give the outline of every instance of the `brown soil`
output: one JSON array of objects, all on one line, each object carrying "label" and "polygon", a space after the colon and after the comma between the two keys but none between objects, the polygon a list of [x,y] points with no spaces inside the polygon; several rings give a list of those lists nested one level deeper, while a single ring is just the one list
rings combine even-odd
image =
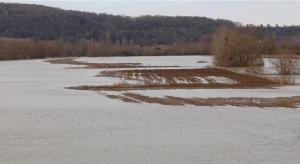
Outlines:
[{"label": "brown soil", "polygon": [[[205,68],[203,69],[164,69],[142,70],[128,70],[106,71],[102,72],[101,76],[118,77],[127,80],[139,80],[145,82],[142,84],[127,84],[125,83],[112,85],[94,86],[85,86],[71,87],[68,89],[84,90],[107,91],[112,90],[116,91],[129,90],[159,89],[188,89],[211,88],[248,88],[271,87],[279,84],[278,83],[265,78],[260,77],[256,76],[236,73],[228,70],[215,68]],[[224,77],[235,81],[238,83],[219,83],[210,79],[205,78],[209,76]],[[207,83],[202,83],[198,81],[196,77],[201,77],[207,80]],[[173,79],[181,79],[185,81],[185,83],[181,83]]]},{"label": "brown soil", "polygon": [[[80,66],[86,66],[82,68],[87,68],[93,69],[98,68],[102,69],[109,68],[141,68],[154,67],[152,66],[143,66],[142,63],[90,63],[81,61],[77,61],[73,58],[61,58],[57,59],[53,59],[45,61],[48,62],[52,64],[67,64]],[[177,66],[161,66],[164,67],[179,67]],[[79,67],[81,68],[83,67]]]},{"label": "brown soil", "polygon": [[123,96],[113,95],[105,95],[108,97],[113,99],[117,99],[121,100],[125,102],[138,103],[139,103],[141,102],[134,99]]},{"label": "brown soil", "polygon": [[196,63],[208,63],[208,61],[202,60],[201,60]]},{"label": "brown soil", "polygon": [[109,97],[115,99],[121,100],[125,102],[138,103],[142,103],[140,102],[154,104],[169,105],[173,105],[182,106],[186,105],[205,106],[226,106],[228,105],[242,107],[258,107],[262,108],[267,107],[275,107],[292,108],[296,108],[298,107],[296,106],[300,104],[300,97],[290,97],[268,98],[184,98],[168,96],[163,98],[155,97],[151,97],[133,93],[125,93],[122,95],[106,95]]}]

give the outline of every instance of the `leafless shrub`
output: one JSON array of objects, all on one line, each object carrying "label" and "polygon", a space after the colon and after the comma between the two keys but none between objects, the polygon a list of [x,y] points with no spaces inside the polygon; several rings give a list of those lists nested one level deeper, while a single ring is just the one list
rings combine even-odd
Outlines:
[{"label": "leafless shrub", "polygon": [[285,75],[289,75],[293,74],[293,72],[296,62],[288,56],[281,56],[281,57],[273,61],[272,62],[272,63],[275,67],[276,71],[277,69],[278,74]]},{"label": "leafless shrub", "polygon": [[283,75],[290,75],[294,73],[295,65],[296,65],[296,61],[294,60],[295,54],[289,50],[288,49],[284,49],[279,51],[279,57],[273,60],[271,63],[275,68],[277,70],[278,74]]}]

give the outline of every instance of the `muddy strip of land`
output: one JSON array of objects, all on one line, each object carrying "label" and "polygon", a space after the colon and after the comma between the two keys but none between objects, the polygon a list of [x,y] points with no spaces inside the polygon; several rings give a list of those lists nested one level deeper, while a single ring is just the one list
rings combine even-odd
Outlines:
[{"label": "muddy strip of land", "polygon": [[[101,69],[118,68],[144,68],[155,67],[159,67],[157,66],[145,66],[141,63],[91,63],[80,61],[76,61],[75,58],[61,58],[57,59],[53,59],[45,61],[48,62],[52,64],[66,64],[79,66],[83,66],[78,68],[83,68],[96,69],[96,68]],[[161,67],[179,67],[177,66],[158,66]],[[79,67],[71,67],[73,68],[77,68]]]},{"label": "muddy strip of land", "polygon": [[148,103],[152,104],[171,105],[184,106],[184,105],[207,106],[226,106],[228,105],[242,107],[258,107],[260,108],[269,107],[296,108],[300,103],[300,98],[299,96],[295,97],[289,97],[267,98],[183,98],[170,96],[162,97],[164,98],[158,97],[151,97],[139,94],[133,93],[125,93],[121,95],[105,95],[108,97],[113,99],[117,99],[125,102],[136,103]]}]

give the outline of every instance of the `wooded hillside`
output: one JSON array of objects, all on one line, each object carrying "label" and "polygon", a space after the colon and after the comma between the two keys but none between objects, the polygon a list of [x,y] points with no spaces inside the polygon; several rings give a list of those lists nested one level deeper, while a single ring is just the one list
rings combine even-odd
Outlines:
[{"label": "wooded hillside", "polygon": [[132,17],[118,16],[75,11],[70,11],[38,5],[16,4],[10,4],[0,3],[0,36],[4,37],[19,38],[31,38],[45,40],[59,40],[75,42],[82,40],[106,40],[108,39],[117,44],[129,44],[129,43],[142,45],[165,44],[172,44],[177,41],[192,42],[197,42],[202,38],[210,35],[221,25],[233,26],[232,22],[225,20],[215,20],[203,17],[177,17],[155,16],[145,16],[133,18]]}]

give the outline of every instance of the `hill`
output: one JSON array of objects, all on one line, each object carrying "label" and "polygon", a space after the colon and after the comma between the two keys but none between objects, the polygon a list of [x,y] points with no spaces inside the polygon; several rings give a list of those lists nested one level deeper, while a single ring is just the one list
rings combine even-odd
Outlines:
[{"label": "hill", "polygon": [[172,44],[177,41],[192,42],[196,42],[205,37],[212,35],[218,27],[222,25],[233,26],[233,22],[225,20],[216,20],[204,17],[181,17],[153,16],[132,17],[108,15],[109,14],[98,14],[86,12],[72,11],[38,5],[4,3],[0,3],[0,36],[14,38],[31,38],[43,40],[59,40],[75,42],[82,40],[94,40],[96,41],[109,39],[115,43],[125,44],[128,43],[132,43],[142,45],[165,44]]}]

